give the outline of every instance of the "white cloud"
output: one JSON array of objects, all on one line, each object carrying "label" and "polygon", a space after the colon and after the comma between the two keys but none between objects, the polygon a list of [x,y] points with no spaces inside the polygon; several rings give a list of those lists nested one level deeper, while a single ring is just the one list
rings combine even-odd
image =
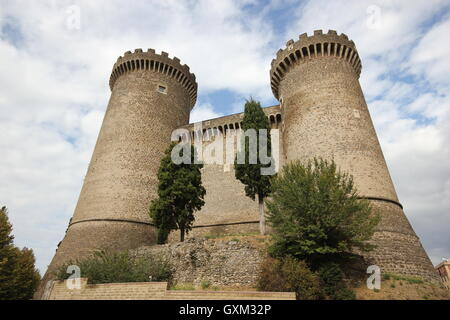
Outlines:
[{"label": "white cloud", "polygon": [[217,118],[223,116],[223,114],[215,111],[214,110],[212,105],[208,103],[200,105],[198,105],[193,109],[190,115],[190,123],[194,123],[210,119]]},{"label": "white cloud", "polygon": [[[272,27],[259,16],[252,15],[243,8],[252,2],[225,1],[137,1],[124,4],[120,1],[23,1],[2,0],[0,14],[0,59],[2,66],[0,77],[0,124],[2,128],[0,144],[4,152],[0,160],[0,177],[4,182],[0,188],[1,202],[8,206],[18,246],[31,246],[35,251],[39,268],[44,272],[58,242],[62,239],[67,223],[73,212],[109,97],[108,78],[116,58],[128,50],[153,48],[179,57],[197,76],[200,97],[216,90],[228,90],[237,95],[259,95],[270,100],[268,70],[273,51],[269,43],[273,36]],[[208,104],[196,106],[191,117],[192,121],[223,115]],[[74,12],[67,9],[74,5],[80,8],[80,29],[68,28]]]},{"label": "white cloud", "polygon": [[413,51],[410,61],[410,67],[412,71],[418,74],[426,76],[432,83],[440,88],[445,85],[445,90],[450,84],[450,62],[449,58],[450,54],[450,46],[447,40],[450,32],[450,16],[446,16],[448,17],[442,22],[432,27],[430,31],[423,37]]}]

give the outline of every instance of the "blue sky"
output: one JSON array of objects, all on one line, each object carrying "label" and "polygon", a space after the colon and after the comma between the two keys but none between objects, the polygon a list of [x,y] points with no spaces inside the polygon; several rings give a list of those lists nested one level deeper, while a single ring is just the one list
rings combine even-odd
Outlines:
[{"label": "blue sky", "polygon": [[191,122],[242,111],[244,100],[251,96],[268,106],[276,104],[269,87],[269,69],[276,52],[290,39],[296,40],[301,33],[332,29],[346,34],[355,42],[362,60],[363,67],[360,81],[396,188],[407,215],[435,265],[444,257],[450,258],[450,168],[449,164],[450,150],[450,41],[450,3],[444,0],[404,1],[319,0],[311,1],[236,1],[228,0],[208,1],[127,1],[110,0],[98,1],[50,1],[0,0],[0,145],[2,152],[0,159],[0,204],[8,206],[16,237],[16,245],[34,248],[39,268],[44,271],[64,233],[76,203],[110,94],[108,84],[110,71],[118,56],[129,50],[153,48],[178,57],[196,74],[199,85],[199,99],[191,115]]}]

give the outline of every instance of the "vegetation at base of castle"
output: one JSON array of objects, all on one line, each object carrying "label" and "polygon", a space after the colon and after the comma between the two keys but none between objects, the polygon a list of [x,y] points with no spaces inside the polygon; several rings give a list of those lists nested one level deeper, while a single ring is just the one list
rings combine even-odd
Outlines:
[{"label": "vegetation at base of castle", "polygon": [[105,250],[95,251],[90,257],[73,262],[72,261],[65,264],[56,271],[55,277],[59,280],[66,280],[72,275],[67,272],[69,266],[74,265],[79,266],[82,278],[88,278],[88,282],[92,284],[111,283],[141,282],[158,281],[166,281],[170,283],[173,278],[172,268],[170,262],[165,256],[155,254],[140,258],[136,258],[132,256],[127,252],[113,252]]},{"label": "vegetation at base of castle", "polygon": [[[373,212],[369,201],[359,198],[351,176],[338,170],[334,161],[329,161],[318,158],[314,158],[305,164],[295,161],[284,166],[282,172],[272,179],[273,192],[270,200],[266,201],[268,212],[268,221],[273,229],[271,236],[271,243],[268,249],[268,254],[282,262],[296,259],[297,263],[302,264],[319,279],[320,299],[331,299],[340,300],[355,299],[355,294],[348,286],[345,280],[348,276],[344,274],[343,270],[350,270],[349,266],[353,264],[357,273],[361,267],[356,255],[352,254],[352,250],[356,248],[362,251],[368,251],[374,248],[369,242],[380,219],[379,215]],[[292,287],[283,269],[274,267],[273,273],[285,280],[283,286]],[[270,276],[270,272],[261,273],[261,278]]]},{"label": "vegetation at base of castle", "polygon": [[201,288],[205,290],[206,289],[210,288],[211,286],[211,282],[208,280],[204,280],[202,281],[201,282]]},{"label": "vegetation at base of castle", "polygon": [[166,243],[169,234],[171,230],[180,230],[180,240],[184,242],[185,234],[191,230],[195,219],[194,212],[201,209],[204,204],[204,198],[206,191],[202,184],[200,169],[204,166],[197,163],[197,154],[194,146],[190,144],[180,145],[179,154],[181,158],[184,152],[190,148],[191,164],[186,163],[176,164],[172,161],[172,151],[178,144],[172,143],[166,151],[161,163],[158,173],[159,184],[158,185],[158,197],[151,202],[149,213],[152,220],[158,230],[158,244]]},{"label": "vegetation at base of castle", "polygon": [[339,264],[332,262],[324,265],[318,270],[312,271],[305,261],[296,259],[290,256],[277,259],[267,256],[261,266],[261,270],[257,282],[257,289],[263,291],[286,292],[296,292],[296,298],[299,300],[317,300],[321,299],[336,300],[355,300],[356,296],[352,289],[348,288],[344,280],[344,274]]},{"label": "vegetation at base of castle", "polygon": [[382,275],[382,279],[385,280],[403,280],[411,284],[420,284],[425,282],[422,278],[418,277],[408,276],[391,273],[383,273]]},{"label": "vegetation at base of castle", "polygon": [[[267,117],[261,107],[260,103],[250,99],[245,104],[244,117],[242,123],[242,128],[244,132],[253,128],[256,132],[257,144],[254,148],[250,148],[249,138],[243,135],[241,141],[241,147],[235,158],[235,177],[245,185],[245,194],[253,200],[257,197],[258,199],[260,215],[260,233],[265,235],[264,199],[271,193],[271,186],[270,181],[271,175],[264,175],[260,172],[262,168],[270,168],[273,160],[268,164],[261,163],[261,155],[264,157],[271,157],[271,146],[270,125]],[[267,142],[261,141],[259,133],[261,129],[265,129],[267,133],[264,137]],[[250,164],[251,156],[256,157],[256,164]],[[245,159],[244,163],[239,164],[237,159]]]},{"label": "vegetation at base of castle", "polygon": [[273,192],[270,200],[266,201],[268,212],[268,220],[273,229],[269,251],[271,255],[275,257],[292,256],[300,260],[305,260],[313,269],[317,269],[325,262],[341,260],[355,248],[365,251],[371,250],[375,247],[368,242],[371,238],[380,219],[379,215],[373,212],[369,201],[359,198],[351,176],[338,170],[334,162],[315,158],[305,164],[295,161],[284,166],[283,170],[272,180]]},{"label": "vegetation at base of castle", "polygon": [[35,258],[32,250],[26,248],[20,249],[14,246],[13,242],[14,238],[12,234],[12,226],[9,222],[6,206],[0,209],[0,300],[28,300],[32,298],[40,280],[40,276],[38,271],[35,267]]},{"label": "vegetation at base of castle", "polygon": [[261,271],[258,278],[257,286],[258,290],[264,291],[285,292],[296,292],[296,296],[298,300],[313,300],[320,299],[322,293],[320,285],[320,279],[318,275],[310,270],[306,263],[289,256],[281,259],[276,259],[268,257],[264,260],[261,266]]},{"label": "vegetation at base of castle", "polygon": [[342,270],[342,265],[335,262],[328,262],[321,265],[317,272],[321,280],[321,285],[323,297],[334,300],[355,300],[356,296],[354,292],[349,288],[346,285],[344,281],[344,274]]}]

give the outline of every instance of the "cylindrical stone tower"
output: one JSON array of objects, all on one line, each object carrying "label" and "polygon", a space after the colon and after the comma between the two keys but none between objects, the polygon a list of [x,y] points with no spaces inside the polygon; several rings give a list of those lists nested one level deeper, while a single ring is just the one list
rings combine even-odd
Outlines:
[{"label": "cylindrical stone tower", "polygon": [[150,201],[155,197],[158,184],[157,172],[165,150],[169,145],[173,130],[189,123],[189,114],[196,101],[197,87],[195,75],[189,72],[189,67],[181,64],[178,58],[169,58],[167,53],[156,54],[152,49],[145,52],[138,48],[134,53],[128,52],[116,61],[110,79],[111,96],[104,119],[73,217],[63,240],[60,244],[46,274],[64,262],[85,256],[94,249],[106,248],[116,250],[124,250],[156,243],[156,235],[148,214]]},{"label": "cylindrical stone tower", "polygon": [[381,213],[382,220],[372,241],[378,246],[375,251],[367,255],[369,262],[379,265],[383,271],[421,276],[434,281],[439,280],[430,260],[407,219],[399,202],[359,83],[361,68],[361,62],[354,43],[343,34],[339,35],[331,29],[326,35],[319,30],[312,36],[301,34],[298,41],[288,40],[285,49],[279,50],[276,58],[272,61],[270,74],[272,91],[281,104],[281,110],[283,118],[282,141],[285,153],[285,161],[299,160],[305,161],[315,156],[334,160],[341,169],[353,175],[355,184],[361,197],[369,199],[375,209]]}]

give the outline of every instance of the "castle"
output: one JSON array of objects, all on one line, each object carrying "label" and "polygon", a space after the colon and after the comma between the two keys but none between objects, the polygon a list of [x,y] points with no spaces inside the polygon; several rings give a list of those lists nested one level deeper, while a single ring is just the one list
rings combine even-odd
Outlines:
[{"label": "castle", "polygon": [[[382,220],[373,239],[378,248],[365,258],[381,267],[382,271],[419,276],[434,281],[439,280],[430,260],[406,217],[393,185],[360,85],[361,61],[353,41],[331,30],[325,34],[319,30],[311,36],[302,33],[297,41],[289,40],[284,48],[279,50],[271,64],[270,77],[271,88],[280,105],[263,108],[273,128],[279,128],[280,165],[296,159],[303,161],[318,156],[329,159],[333,158],[341,169],[352,174],[361,197],[369,199],[375,209],[381,213]],[[156,243],[156,233],[148,214],[149,202],[156,197],[157,173],[163,153],[170,143],[171,133],[178,128],[188,129],[193,139],[200,135],[189,122],[189,115],[196,102],[197,86],[195,75],[175,57],[170,59],[167,53],[156,54],[152,48],[145,52],[138,48],[134,53],[128,51],[115,62],[109,82],[112,93],[98,138],[73,217],[44,278],[49,280],[49,273],[65,261],[85,256],[95,248],[109,248],[123,250]],[[257,232],[259,219],[257,204],[244,195],[244,186],[235,178],[232,167],[225,165],[205,165],[202,174],[203,183],[207,191],[204,208],[196,214],[195,225],[190,235],[222,234],[244,232]],[[240,130],[243,113],[202,121],[203,133],[225,133],[229,130]]]}]

